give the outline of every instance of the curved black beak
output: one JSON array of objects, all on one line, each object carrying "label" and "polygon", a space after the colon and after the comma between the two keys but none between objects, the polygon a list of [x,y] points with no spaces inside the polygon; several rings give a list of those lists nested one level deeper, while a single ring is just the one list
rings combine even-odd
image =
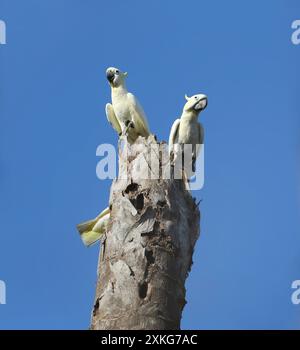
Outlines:
[{"label": "curved black beak", "polygon": [[114,73],[110,71],[109,70],[106,74],[107,79],[111,84],[113,82],[114,78]]}]

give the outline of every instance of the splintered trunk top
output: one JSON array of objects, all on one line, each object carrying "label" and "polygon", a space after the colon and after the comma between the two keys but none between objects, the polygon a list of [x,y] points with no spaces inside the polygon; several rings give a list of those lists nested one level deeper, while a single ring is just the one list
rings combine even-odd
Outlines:
[{"label": "splintered trunk top", "polygon": [[[200,214],[198,208],[182,180],[163,179],[161,175],[158,179],[150,179],[145,175],[152,171],[149,155],[151,147],[156,142],[151,135],[147,140],[141,137],[132,145],[126,145],[126,149],[129,154],[127,158],[123,156],[124,151],[120,150],[119,161],[119,177],[113,183],[111,187],[110,202],[111,214],[106,237],[102,242],[98,270],[98,278],[95,302],[92,314],[91,329],[98,330],[126,329],[131,330],[163,330],[180,329],[180,322],[183,308],[186,302],[185,297],[185,282],[191,267],[194,247],[199,234],[199,224]],[[166,159],[167,148],[161,147],[161,152],[155,153],[162,168],[162,158]],[[127,171],[127,179],[123,174]],[[164,172],[160,169],[160,175]]]}]

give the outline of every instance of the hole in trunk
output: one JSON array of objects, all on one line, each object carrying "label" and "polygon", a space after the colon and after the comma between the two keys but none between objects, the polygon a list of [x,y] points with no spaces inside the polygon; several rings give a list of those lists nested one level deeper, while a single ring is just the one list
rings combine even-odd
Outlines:
[{"label": "hole in trunk", "polygon": [[136,198],[130,199],[131,202],[134,207],[135,207],[137,211],[141,211],[143,209],[144,205],[144,198],[143,194],[139,194]]},{"label": "hole in trunk", "polygon": [[136,199],[136,209],[138,210],[142,210],[144,206],[144,198],[143,194],[139,194]]},{"label": "hole in trunk", "polygon": [[145,252],[145,254],[148,264],[154,264],[155,260],[155,258],[153,256],[153,251],[148,249],[146,249]]},{"label": "hole in trunk", "polygon": [[139,296],[142,300],[143,299],[146,297],[148,288],[148,284],[145,280],[141,285],[140,283],[138,288]]},{"label": "hole in trunk", "polygon": [[99,300],[98,297],[94,305],[93,311],[93,315],[95,316],[99,308]]},{"label": "hole in trunk", "polygon": [[131,183],[130,186],[129,184],[125,190],[125,193],[134,192],[138,190],[138,184],[136,183]]}]

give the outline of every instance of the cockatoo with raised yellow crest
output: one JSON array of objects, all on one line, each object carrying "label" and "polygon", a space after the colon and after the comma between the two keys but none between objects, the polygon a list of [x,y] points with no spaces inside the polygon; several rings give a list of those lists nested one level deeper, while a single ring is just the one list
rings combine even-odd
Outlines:
[{"label": "cockatoo with raised yellow crest", "polygon": [[79,232],[84,245],[89,246],[95,243],[102,238],[102,237],[106,232],[107,226],[110,216],[110,209],[106,208],[94,219],[85,222],[77,225],[77,228]]},{"label": "cockatoo with raised yellow crest", "polygon": [[181,151],[183,161],[184,163],[184,145],[191,144],[192,156],[191,154],[192,163],[187,165],[188,168],[184,169],[188,178],[192,176],[195,171],[195,163],[200,150],[201,144],[203,144],[204,138],[204,130],[202,126],[198,121],[199,113],[206,108],[208,101],[207,96],[202,94],[198,94],[191,97],[185,96],[186,100],[181,117],[174,122],[172,126],[169,138],[169,152],[171,161],[173,165],[176,164],[176,159]]},{"label": "cockatoo with raised yellow crest", "polygon": [[148,123],[144,112],[136,97],[126,89],[125,80],[127,73],[113,67],[111,67],[106,70],[106,76],[111,88],[111,93],[112,103],[106,103],[106,115],[109,122],[119,135],[127,135],[128,142],[132,144],[139,136],[148,137],[150,134]]}]

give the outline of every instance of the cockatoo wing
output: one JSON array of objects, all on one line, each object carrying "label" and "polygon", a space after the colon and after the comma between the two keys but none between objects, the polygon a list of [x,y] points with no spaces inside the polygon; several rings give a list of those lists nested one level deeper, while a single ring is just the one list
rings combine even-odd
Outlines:
[{"label": "cockatoo wing", "polygon": [[105,234],[107,225],[110,217],[110,212],[109,208],[107,208],[101,212],[96,218],[77,225],[77,228],[80,234],[82,240],[85,245],[85,246],[89,246],[93,244],[100,239],[103,234]]},{"label": "cockatoo wing", "polygon": [[132,117],[132,120],[136,129],[136,133],[142,136],[146,137],[150,135],[150,132],[146,116],[143,110],[136,97],[131,93],[127,93],[128,106],[129,106],[130,113]]},{"label": "cockatoo wing", "polygon": [[173,151],[173,147],[176,142],[177,138],[178,138],[178,134],[180,122],[180,119],[176,119],[173,124],[171,128],[171,129],[169,137],[169,153],[170,155]]},{"label": "cockatoo wing", "polygon": [[202,149],[202,145],[204,142],[204,129],[201,123],[199,123],[197,124],[198,130],[198,139],[197,144],[201,145],[199,146],[197,146],[196,151],[196,158],[197,158],[199,154]]},{"label": "cockatoo wing", "polygon": [[119,135],[122,131],[119,121],[116,116],[114,112],[113,106],[109,103],[107,103],[105,108],[106,112],[107,119],[108,121],[117,132]]}]

